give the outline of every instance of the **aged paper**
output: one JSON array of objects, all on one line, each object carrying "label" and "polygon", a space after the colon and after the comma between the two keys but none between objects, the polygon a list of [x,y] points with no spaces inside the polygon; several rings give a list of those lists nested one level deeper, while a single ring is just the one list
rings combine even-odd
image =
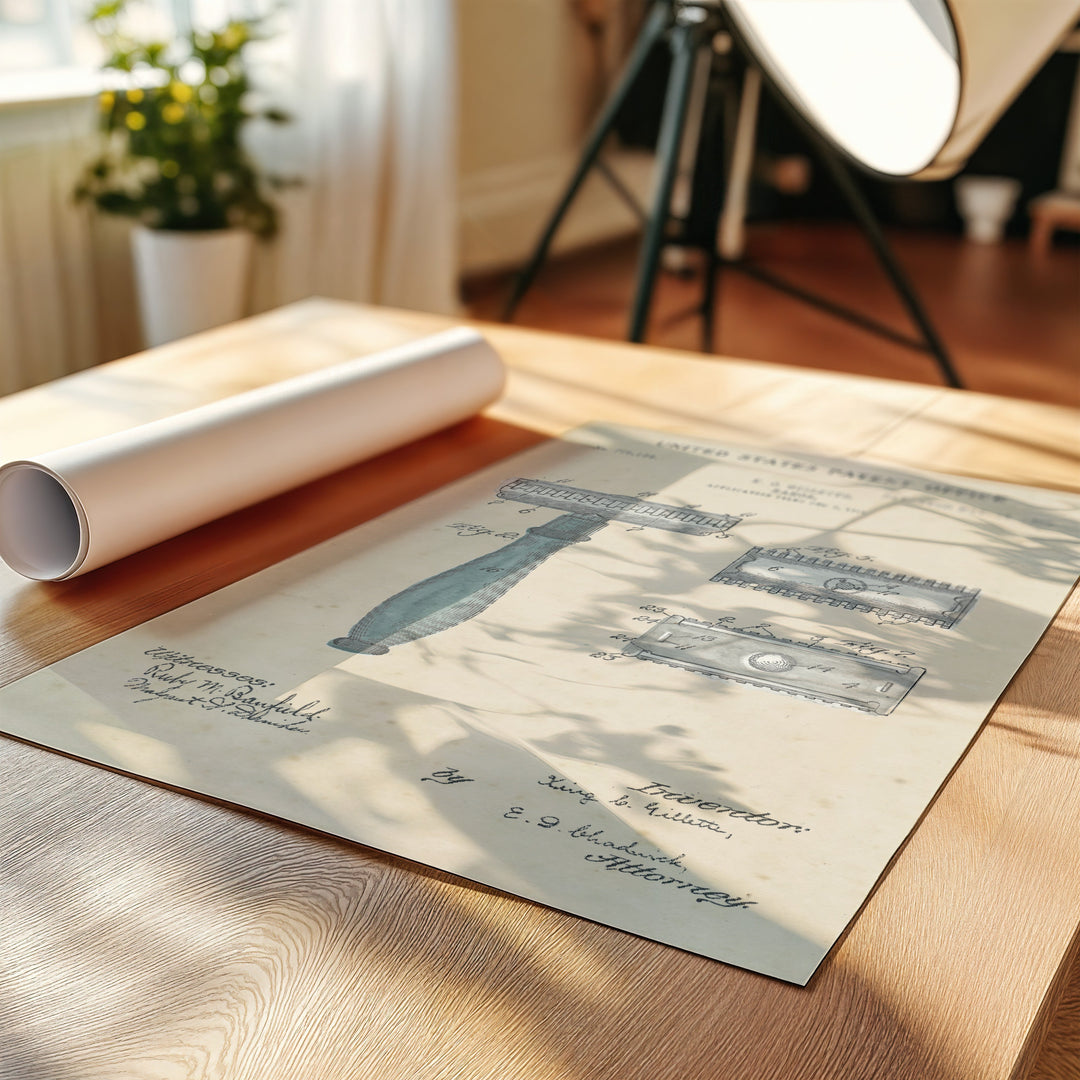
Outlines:
[{"label": "aged paper", "polygon": [[741,448],[624,429],[590,428],[530,451],[0,690],[0,728],[31,741],[381,848],[611,926],[804,985],[845,927],[1071,589],[1080,563],[1080,498],[1057,492],[969,481],[877,465]]}]

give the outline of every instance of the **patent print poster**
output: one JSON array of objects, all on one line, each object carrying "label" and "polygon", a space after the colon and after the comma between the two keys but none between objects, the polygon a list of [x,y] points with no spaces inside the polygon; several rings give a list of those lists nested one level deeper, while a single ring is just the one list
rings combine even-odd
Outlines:
[{"label": "patent print poster", "polygon": [[2,728],[36,742],[371,845],[615,927],[796,983],[805,984],[859,906],[1071,589],[1080,559],[1080,499],[1060,493],[905,472],[890,467],[709,444],[623,429],[591,428],[519,456],[1,690]]}]

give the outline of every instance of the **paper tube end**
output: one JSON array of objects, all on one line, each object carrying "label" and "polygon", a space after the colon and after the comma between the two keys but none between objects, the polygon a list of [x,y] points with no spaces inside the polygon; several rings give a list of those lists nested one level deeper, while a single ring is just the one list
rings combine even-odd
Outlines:
[{"label": "paper tube end", "polygon": [[72,575],[84,563],[86,552],[86,536],[81,515],[75,498],[59,478],[46,468],[34,462],[21,461],[9,463],[0,468],[0,557],[16,572],[34,580],[60,580]]}]

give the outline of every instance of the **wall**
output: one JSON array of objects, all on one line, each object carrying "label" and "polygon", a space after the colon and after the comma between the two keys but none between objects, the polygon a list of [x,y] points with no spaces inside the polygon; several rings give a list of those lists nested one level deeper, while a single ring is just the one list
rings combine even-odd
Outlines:
[{"label": "wall", "polygon": [[[622,51],[626,19],[635,6],[625,0],[574,4],[569,0],[457,0],[459,20],[460,112],[459,177],[461,264],[466,275],[519,264],[528,254],[575,165],[592,116]],[[637,219],[600,176],[593,176],[586,184],[555,241],[556,252],[636,230]],[[651,156],[617,150],[606,158],[641,199],[647,199],[651,177]],[[609,15],[605,36],[594,43],[575,11],[584,9]]]}]

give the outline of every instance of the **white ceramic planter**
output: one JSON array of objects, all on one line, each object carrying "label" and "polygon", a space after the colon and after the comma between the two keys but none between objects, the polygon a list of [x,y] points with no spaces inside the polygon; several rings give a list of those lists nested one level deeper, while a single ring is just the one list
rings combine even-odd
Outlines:
[{"label": "white ceramic planter", "polygon": [[245,314],[253,237],[248,230],[234,229],[191,232],[187,231],[155,230],[136,225],[132,231],[132,246],[137,290],[146,345],[155,346],[241,318]]}]

